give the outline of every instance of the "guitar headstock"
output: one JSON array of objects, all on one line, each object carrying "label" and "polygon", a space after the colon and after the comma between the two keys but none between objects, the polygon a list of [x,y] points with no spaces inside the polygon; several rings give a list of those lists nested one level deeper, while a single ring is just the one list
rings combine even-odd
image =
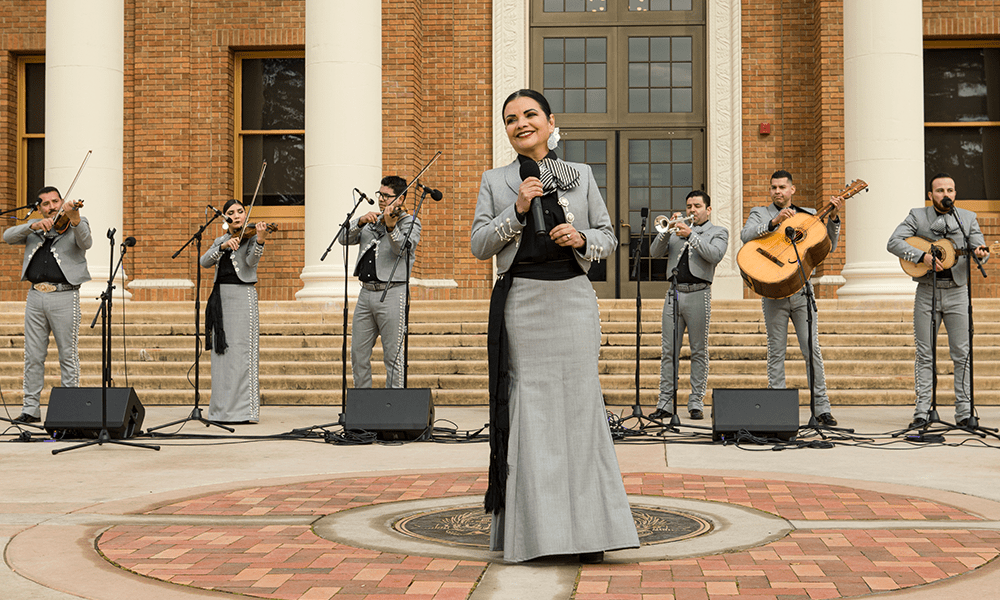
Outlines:
[{"label": "guitar headstock", "polygon": [[851,182],[847,187],[837,194],[837,196],[845,200],[855,195],[860,192],[868,189],[868,184],[863,180],[858,179]]}]

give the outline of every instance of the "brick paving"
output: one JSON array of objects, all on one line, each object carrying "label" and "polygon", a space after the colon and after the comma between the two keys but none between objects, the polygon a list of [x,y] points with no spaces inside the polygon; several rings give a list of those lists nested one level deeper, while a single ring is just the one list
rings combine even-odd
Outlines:
[{"label": "brick paving", "polygon": [[[582,566],[574,596],[576,600],[696,600],[745,596],[760,600],[808,600],[851,597],[911,587],[966,573],[1000,556],[1000,531],[973,529],[977,516],[934,501],[832,485],[747,478],[642,473],[623,475],[628,493],[716,501],[750,507],[791,519],[808,521],[889,520],[955,522],[954,528],[916,529],[799,529],[779,540],[743,551],[687,559]],[[102,534],[96,545],[108,560],[130,571],[173,583],[258,597],[297,600],[459,600],[469,596],[488,563],[410,556],[350,547],[316,537],[308,526],[119,525]],[[147,514],[242,516],[281,515],[320,516],[353,507],[394,501],[481,494],[485,488],[484,473],[462,473],[353,478],[235,490],[165,505]]]}]

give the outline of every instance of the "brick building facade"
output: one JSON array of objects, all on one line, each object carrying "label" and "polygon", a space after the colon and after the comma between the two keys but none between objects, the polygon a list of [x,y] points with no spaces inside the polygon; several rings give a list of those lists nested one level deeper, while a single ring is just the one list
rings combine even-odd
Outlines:
[{"label": "brick building facade", "polygon": [[[124,156],[123,232],[141,240],[126,266],[131,279],[195,280],[197,266],[191,248],[175,260],[170,257],[203,222],[206,202],[220,207],[234,191],[234,53],[247,50],[302,49],[305,44],[305,1],[126,0],[125,9]],[[382,6],[382,131],[384,172],[412,175],[438,150],[443,153],[424,179],[445,194],[443,202],[426,202],[421,212],[425,225],[414,276],[423,280],[452,280],[455,287],[413,287],[414,298],[486,298],[492,285],[492,265],[473,259],[467,246],[481,173],[493,166],[494,94],[492,81],[494,13],[490,3],[455,0],[385,1]],[[799,197],[806,206],[842,188],[845,182],[843,19],[842,2],[827,0],[742,1],[742,132],[743,212],[766,201],[768,175],[781,166],[795,174]],[[4,16],[0,37],[0,183],[4,209],[17,206],[18,56],[45,54],[45,0],[1,0]],[[258,287],[261,300],[293,300],[302,283],[304,227],[302,221],[282,220],[270,240]],[[924,1],[924,38],[1000,40],[1000,6],[986,0],[955,3]],[[27,284],[18,281],[21,250],[0,245],[0,300],[22,300]],[[134,300],[185,300],[194,297],[190,287],[131,289]],[[987,240],[1000,238],[1000,200],[976,205]],[[852,241],[844,235],[839,249],[828,258],[818,274],[836,278],[845,264],[844,247]],[[1000,283],[976,278],[975,296],[1000,297]],[[96,235],[90,261],[106,261],[106,252]],[[836,298],[836,284],[817,286],[821,297]],[[332,240],[343,214],[329,215],[329,235]],[[880,218],[878,206],[871,206],[854,217]],[[206,297],[212,276],[205,270],[202,297]],[[759,123],[770,123],[770,135],[759,134]],[[357,187],[371,191],[376,182],[357,182]],[[214,228],[206,237],[205,246],[220,232]],[[64,188],[69,182],[46,182]]]}]

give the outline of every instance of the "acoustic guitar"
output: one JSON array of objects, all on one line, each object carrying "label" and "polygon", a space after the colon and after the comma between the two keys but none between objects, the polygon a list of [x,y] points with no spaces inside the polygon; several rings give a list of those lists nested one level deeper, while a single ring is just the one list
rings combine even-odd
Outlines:
[{"label": "acoustic guitar", "polygon": [[[737,260],[744,282],[754,291],[764,297],[775,299],[785,298],[795,293],[804,285],[792,241],[785,233],[788,227],[793,227],[795,234],[795,239],[806,280],[810,277],[813,271],[827,256],[832,246],[823,220],[834,210],[834,204],[830,203],[815,215],[799,212],[782,222],[775,231],[746,243],[737,255]],[[845,200],[866,189],[869,185],[862,180],[856,180],[836,195]]]},{"label": "acoustic guitar", "polygon": [[[966,250],[956,249],[954,244],[949,238],[943,238],[936,240],[931,240],[918,236],[913,236],[904,241],[923,252],[930,252],[932,247],[936,247],[941,250],[941,261],[944,269],[949,269],[955,265],[958,257],[968,254]],[[930,268],[925,262],[915,263],[899,258],[902,270],[912,277],[917,278],[929,272]],[[990,245],[987,250],[992,257],[1000,256],[1000,240]]]}]

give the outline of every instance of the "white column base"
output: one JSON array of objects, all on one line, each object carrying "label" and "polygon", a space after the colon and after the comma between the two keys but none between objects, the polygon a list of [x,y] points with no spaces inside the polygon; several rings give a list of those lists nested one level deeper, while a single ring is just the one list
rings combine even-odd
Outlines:
[{"label": "white column base", "polygon": [[[345,291],[345,277],[341,269],[337,267],[324,265],[312,265],[304,267],[300,277],[304,283],[304,287],[295,294],[296,300],[305,301],[343,301]],[[347,295],[349,299],[359,297],[360,285],[356,279],[352,277],[347,283]]]},{"label": "white column base", "polygon": [[837,290],[838,297],[846,299],[851,298],[888,299],[893,298],[913,297],[916,289],[916,283],[902,271],[898,264],[889,265],[884,262],[870,262],[866,263],[854,263],[846,266],[841,273],[848,282]]}]

